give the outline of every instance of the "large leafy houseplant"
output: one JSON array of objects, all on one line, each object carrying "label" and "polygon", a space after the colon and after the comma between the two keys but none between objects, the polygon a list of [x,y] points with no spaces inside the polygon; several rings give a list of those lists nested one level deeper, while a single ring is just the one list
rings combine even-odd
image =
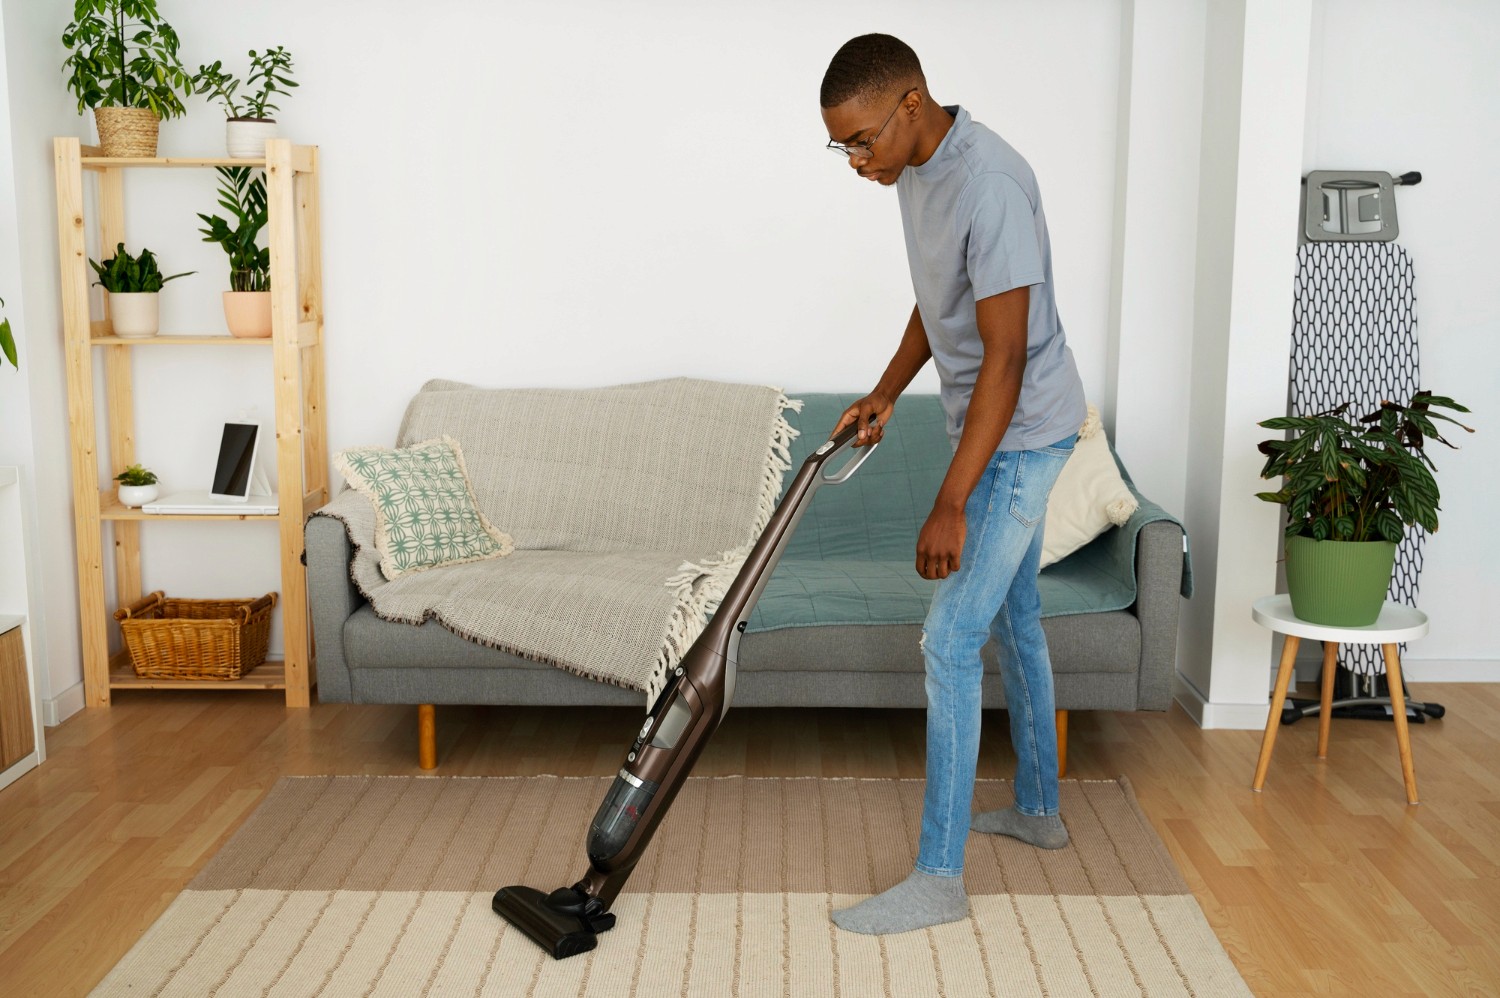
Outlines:
[{"label": "large leafy houseplant", "polygon": [[1290,437],[1260,442],[1259,451],[1267,457],[1261,476],[1284,480],[1279,491],[1256,493],[1259,499],[1287,506],[1286,549],[1288,586],[1295,614],[1312,622],[1360,627],[1375,621],[1388,588],[1396,547],[1410,524],[1431,532],[1437,530],[1440,495],[1426,444],[1432,440],[1454,447],[1438,430],[1438,421],[1473,430],[1437,409],[1468,413],[1463,404],[1420,390],[1406,404],[1383,401],[1376,411],[1351,419],[1348,403],[1315,415],[1276,417],[1257,424],[1268,429],[1290,431]]},{"label": "large leafy houseplant", "polygon": [[79,114],[94,108],[105,155],[154,155],[156,123],[186,113],[180,93],[191,94],[193,81],[178,57],[179,37],[157,11],[156,0],[74,0],[74,21],[65,28],[61,41],[71,51],[62,68],[68,75],[68,87],[77,98]]},{"label": "large leafy houseplant", "polygon": [[1350,422],[1347,403],[1313,416],[1272,418],[1257,424],[1267,429],[1293,431],[1290,438],[1263,441],[1258,448],[1267,458],[1261,477],[1285,479],[1280,491],[1257,493],[1258,499],[1287,505],[1287,537],[1303,536],[1323,540],[1400,542],[1406,524],[1418,525],[1430,532],[1438,528],[1439,492],[1425,444],[1432,439],[1450,448],[1454,446],[1439,433],[1435,420],[1447,422],[1472,433],[1472,429],[1435,409],[1468,413],[1468,409],[1451,399],[1419,390],[1406,405],[1384,401],[1377,410]]}]

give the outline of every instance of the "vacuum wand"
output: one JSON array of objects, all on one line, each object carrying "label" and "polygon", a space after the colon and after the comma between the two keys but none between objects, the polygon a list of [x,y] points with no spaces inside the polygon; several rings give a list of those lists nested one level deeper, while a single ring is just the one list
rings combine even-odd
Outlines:
[{"label": "vacuum wand", "polygon": [[502,888],[493,896],[492,909],[557,959],[589,951],[597,945],[597,934],[614,926],[616,916],[609,909],[644,852],[654,832],[732,702],[737,672],[738,647],[751,611],[779,561],[792,534],[819,486],[846,482],[879,446],[869,443],[836,470],[830,470],[836,458],[856,443],[858,423],[846,427],[811,453],[790,484],[711,620],[672,672],[627,751],[625,759],[590,826],[586,849],[590,866],[578,883],[546,893],[520,884]]}]

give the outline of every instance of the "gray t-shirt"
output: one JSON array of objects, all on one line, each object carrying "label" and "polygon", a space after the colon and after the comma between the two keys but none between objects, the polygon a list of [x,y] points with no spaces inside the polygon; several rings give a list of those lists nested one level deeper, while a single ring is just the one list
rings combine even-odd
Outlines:
[{"label": "gray t-shirt", "polygon": [[956,119],[932,157],[920,166],[903,169],[897,187],[915,297],[939,377],[949,435],[956,449],[984,351],[974,310],[976,301],[1023,286],[1031,286],[1026,367],[1017,407],[998,449],[1010,451],[1046,447],[1077,431],[1087,416],[1083,388],[1058,315],[1053,291],[1050,241],[1037,182],[1030,166],[1013,147],[958,106],[949,107]]}]

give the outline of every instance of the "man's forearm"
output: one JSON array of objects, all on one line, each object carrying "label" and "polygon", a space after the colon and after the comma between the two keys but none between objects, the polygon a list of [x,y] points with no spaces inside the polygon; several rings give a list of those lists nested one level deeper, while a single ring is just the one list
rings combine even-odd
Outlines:
[{"label": "man's forearm", "polygon": [[893,403],[932,356],[918,308],[914,307],[900,345],[874,390],[884,393]]},{"label": "man's forearm", "polygon": [[938,494],[935,506],[962,511],[1008,429],[1018,403],[1027,361],[1027,325],[1029,310],[1029,287],[1022,287],[976,302],[976,320],[984,348],[980,367],[969,402],[958,447]]}]

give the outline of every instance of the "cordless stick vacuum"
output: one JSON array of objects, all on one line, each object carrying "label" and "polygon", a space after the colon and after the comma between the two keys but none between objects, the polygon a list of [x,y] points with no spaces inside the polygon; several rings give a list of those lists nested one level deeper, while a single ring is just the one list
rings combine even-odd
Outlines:
[{"label": "cordless stick vacuum", "polygon": [[578,883],[546,893],[526,886],[509,886],[496,891],[491,908],[558,960],[595,949],[598,934],[613,927],[617,918],[609,909],[647,847],[653,833],[730,706],[735,689],[738,646],[750,614],[816,490],[824,483],[836,485],[848,480],[877,447],[869,444],[837,471],[824,471],[856,439],[857,425],[851,425],[810,454],[788,488],[716,612],[670,676],[625,756],[625,762],[590,825],[587,849],[590,866]]}]

